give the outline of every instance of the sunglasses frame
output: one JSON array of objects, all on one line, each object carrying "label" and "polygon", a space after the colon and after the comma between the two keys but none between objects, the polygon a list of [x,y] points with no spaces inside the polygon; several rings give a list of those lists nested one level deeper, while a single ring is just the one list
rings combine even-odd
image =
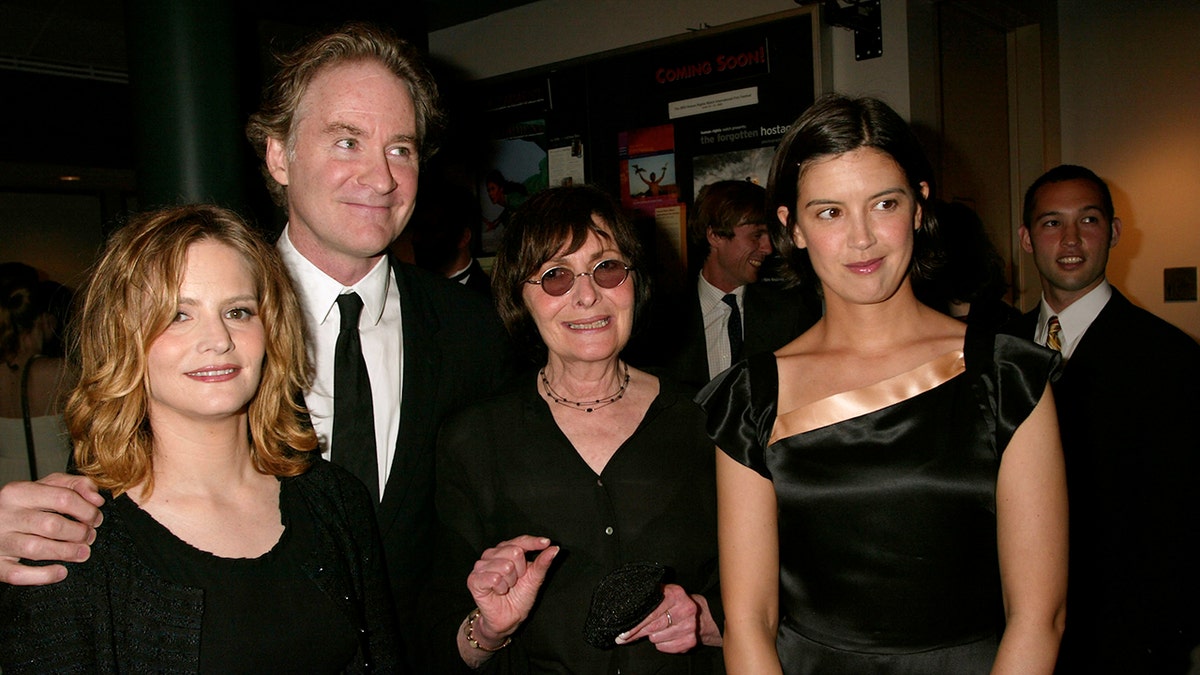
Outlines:
[{"label": "sunglasses frame", "polygon": [[[622,260],[615,258],[607,258],[597,262],[590,271],[576,273],[571,268],[564,265],[557,265],[546,270],[535,279],[526,279],[524,283],[541,286],[543,292],[552,297],[561,297],[568,294],[573,289],[576,279],[583,276],[591,277],[598,287],[608,290],[617,288],[624,284],[630,274],[635,268]],[[611,287],[605,286],[596,281],[595,276],[596,271],[602,265],[611,262],[618,263],[624,270],[625,274],[621,281]],[[562,293],[556,294],[550,292],[544,284],[545,276],[557,269],[565,269],[573,275],[568,286]]]}]

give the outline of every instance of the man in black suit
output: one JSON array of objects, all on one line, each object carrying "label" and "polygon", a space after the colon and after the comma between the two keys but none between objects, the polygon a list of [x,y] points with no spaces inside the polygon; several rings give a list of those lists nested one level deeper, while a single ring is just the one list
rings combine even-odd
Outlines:
[{"label": "man in black suit", "polygon": [[1200,442],[1191,424],[1200,409],[1200,346],[1184,332],[1130,302],[1104,278],[1109,250],[1117,244],[1122,230],[1106,183],[1085,167],[1066,165],[1048,171],[1027,190],[1019,235],[1023,249],[1033,254],[1044,291],[1038,308],[1023,316],[1009,331],[1061,350],[1066,364],[1054,389],[1066,462],[1071,515],[1067,627],[1059,658],[1059,673],[1187,673],[1190,651],[1200,643],[1200,503],[1195,493],[1200,475]]},{"label": "man in black suit", "polygon": [[[330,440],[335,418],[333,357],[340,327],[338,298],[353,291],[362,301],[358,330],[369,377],[372,409],[352,413],[350,426],[370,425],[374,440],[357,445],[374,474],[367,487],[382,499],[376,511],[409,668],[420,673],[422,649],[416,642],[415,598],[426,577],[434,526],[434,448],[439,425],[449,412],[483,396],[509,374],[508,343],[493,310],[480,295],[386,255],[387,248],[408,222],[415,200],[419,166],[434,150],[430,135],[438,123],[437,88],[413,48],[387,33],[367,25],[353,25],[313,40],[281,59],[282,67],[265,91],[263,107],[251,117],[246,133],[263,161],[269,190],[290,217],[277,245],[299,291],[307,322],[315,374],[305,400],[326,455],[343,464],[354,449]],[[22,566],[18,559],[84,561],[99,521],[99,494],[87,479],[57,474],[40,483],[13,483],[0,491],[0,581],[39,585],[63,579],[62,566]]]},{"label": "man in black suit", "polygon": [[416,264],[433,273],[450,279],[481,294],[490,301],[492,297],[491,280],[472,251],[482,217],[475,196],[465,188],[437,180],[422,183],[420,190],[421,197],[408,227],[412,234],[412,245]]},{"label": "man in black suit", "polygon": [[369,485],[381,499],[377,515],[401,630],[410,664],[419,671],[421,647],[416,642],[416,598],[427,576],[434,525],[434,448],[439,425],[448,413],[484,396],[508,374],[507,341],[492,308],[481,295],[387,255],[388,246],[408,223],[415,202],[419,167],[434,151],[430,136],[439,121],[436,86],[413,48],[383,31],[359,24],[313,40],[280,60],[283,66],[266,89],[262,108],[250,118],[246,133],[263,161],[269,190],[290,216],[277,245],[297,285],[308,321],[316,373],[306,403],[332,462],[345,461],[346,453],[338,446],[334,410],[334,355],[339,329],[337,298],[344,293],[357,292],[364,304],[358,328],[370,378],[372,408],[354,418],[374,417],[376,485]]},{"label": "man in black suit", "polygon": [[635,348],[633,359],[664,367],[676,380],[699,388],[739,359],[780,348],[812,325],[819,316],[819,303],[812,294],[798,288],[786,289],[759,279],[760,270],[773,251],[768,232],[764,188],[748,181],[723,180],[701,188],[688,223],[689,256],[703,261],[697,275],[680,296],[652,302],[650,329]]}]

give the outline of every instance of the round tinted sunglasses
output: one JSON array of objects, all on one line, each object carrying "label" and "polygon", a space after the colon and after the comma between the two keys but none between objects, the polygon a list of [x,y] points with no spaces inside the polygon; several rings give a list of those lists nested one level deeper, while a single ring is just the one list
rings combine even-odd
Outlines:
[{"label": "round tinted sunglasses", "polygon": [[590,276],[599,287],[607,289],[616,288],[625,282],[633,268],[616,259],[607,259],[599,262],[594,266],[591,272],[576,273],[568,267],[562,266],[553,267],[542,273],[538,279],[526,279],[527,284],[540,285],[543,291],[552,296],[562,296],[571,290],[577,277],[584,276]]}]

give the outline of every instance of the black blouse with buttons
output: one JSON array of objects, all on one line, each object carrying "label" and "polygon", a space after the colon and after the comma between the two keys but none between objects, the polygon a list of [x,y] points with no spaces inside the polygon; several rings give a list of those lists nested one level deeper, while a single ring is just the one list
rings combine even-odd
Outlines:
[{"label": "black blouse with buttons", "polygon": [[704,432],[704,415],[685,390],[662,379],[659,393],[633,435],[616,451],[600,475],[591,470],[555,423],[547,402],[539,396],[532,375],[501,396],[475,405],[446,422],[439,443],[437,505],[444,529],[431,611],[439,614],[431,642],[444,671],[460,661],[454,642],[459,624],[474,605],[464,582],[482,551],[522,533],[547,537],[561,547],[532,614],[513,637],[512,645],[496,654],[487,665],[488,672],[521,673],[721,673],[721,650],[701,646],[685,656],[660,653],[646,640],[601,651],[584,642],[583,628],[594,588],[606,574],[627,561],[655,561],[672,570],[668,581],[705,596],[720,626],[722,621],[717,568],[714,447]]}]

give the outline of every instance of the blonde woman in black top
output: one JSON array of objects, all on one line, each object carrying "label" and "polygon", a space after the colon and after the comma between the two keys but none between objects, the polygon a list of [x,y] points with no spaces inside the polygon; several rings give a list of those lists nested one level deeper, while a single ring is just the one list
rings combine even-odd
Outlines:
[{"label": "blonde woman in black top", "polygon": [[371,503],[362,483],[316,456],[317,440],[298,401],[309,371],[296,292],[275,252],[229,210],[191,205],[139,215],[113,235],[82,297],[78,339],[81,379],[69,397],[66,418],[75,443],[75,463],[105,494],[104,519],[87,562],[69,565],[66,580],[44,587],[0,587],[0,665],[6,674],[55,671],[68,666],[91,672],[363,672],[394,669],[398,660],[391,606]]}]

